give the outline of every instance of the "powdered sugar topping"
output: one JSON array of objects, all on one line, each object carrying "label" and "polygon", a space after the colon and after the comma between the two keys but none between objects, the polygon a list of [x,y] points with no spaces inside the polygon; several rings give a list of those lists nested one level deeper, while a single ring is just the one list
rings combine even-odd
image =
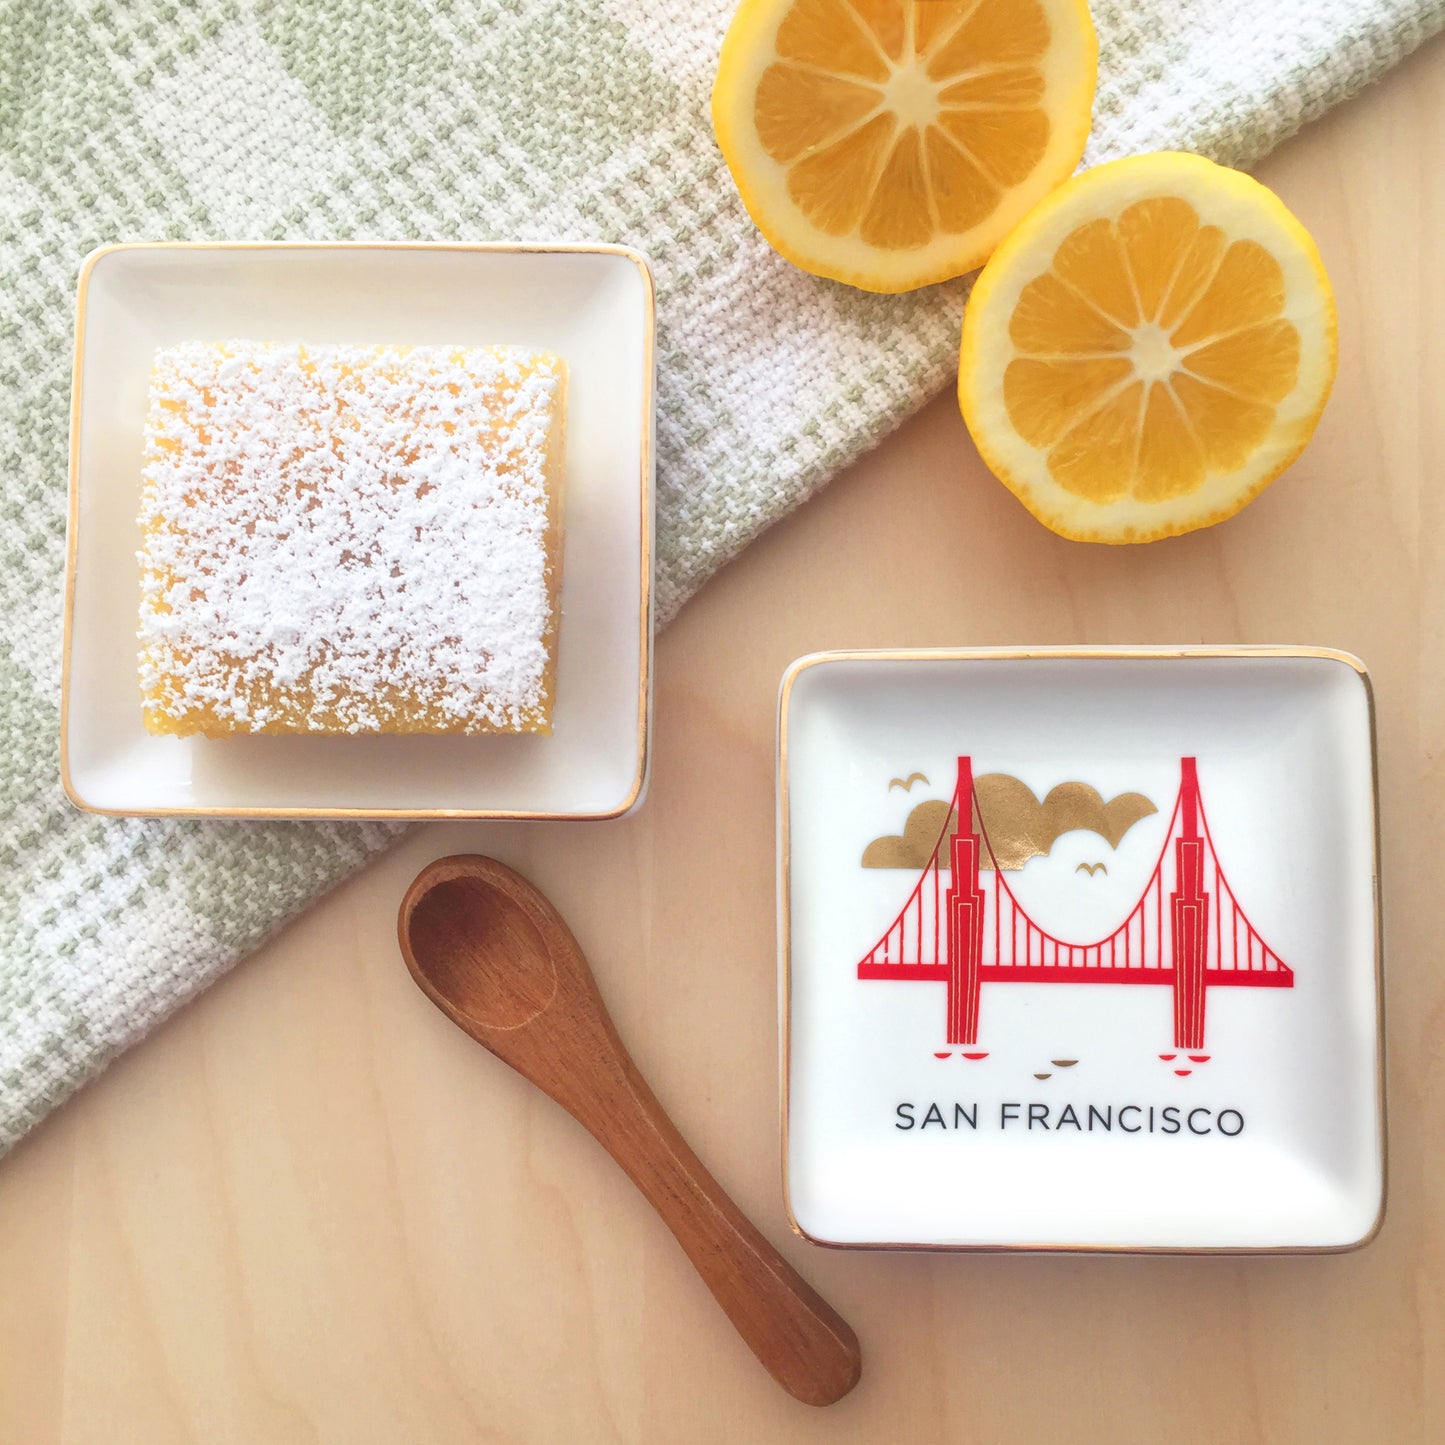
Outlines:
[{"label": "powdered sugar topping", "polygon": [[142,680],[148,707],[174,719],[206,713],[223,727],[254,731],[269,726],[355,731],[387,730],[402,715],[424,714],[430,729],[515,728],[534,724],[542,702],[552,608],[548,587],[546,449],[560,403],[562,364],[548,355],[506,348],[312,346],[239,342],[182,344],[157,353],[148,410],[143,513]]}]

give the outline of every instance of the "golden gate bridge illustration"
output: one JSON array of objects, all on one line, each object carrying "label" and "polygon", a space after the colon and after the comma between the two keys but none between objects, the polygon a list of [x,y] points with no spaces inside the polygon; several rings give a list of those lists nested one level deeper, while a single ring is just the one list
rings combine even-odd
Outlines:
[{"label": "golden gate bridge illustration", "polygon": [[[902,911],[856,967],[859,979],[940,982],[946,985],[947,1042],[952,1046],[977,1043],[983,983],[1164,984],[1173,989],[1174,1044],[1179,1051],[1204,1047],[1206,994],[1209,986],[1293,987],[1293,973],[1247,919],[1220,867],[1201,800],[1195,758],[1180,758],[1181,782],[1158,861],[1136,905],[1114,931],[1093,943],[1070,942],[1052,934],[1030,920],[1002,874],[977,805],[971,757],[960,756],[951,808],[927,864]],[[956,819],[949,857],[951,882],[946,888],[940,880],[940,853]],[[1165,865],[1173,857],[1173,888],[1165,890]],[[985,856],[992,866],[991,883],[979,880]]]}]

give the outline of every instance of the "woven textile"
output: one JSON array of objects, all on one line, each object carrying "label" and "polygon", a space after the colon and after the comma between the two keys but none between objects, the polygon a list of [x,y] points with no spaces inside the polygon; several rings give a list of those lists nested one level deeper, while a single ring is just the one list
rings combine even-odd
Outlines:
[{"label": "woven textile", "polygon": [[[653,257],[658,298],[658,597],[664,620],[722,563],[930,396],[951,373],[963,292],[957,284],[895,299],[868,296],[800,274],[770,254],[743,213],[710,136],[707,88],[732,0],[206,0],[192,4],[0,0],[0,607],[8,621],[0,656],[0,1149],[300,908],[397,836],[388,826],[98,820],[72,811],[58,786],[58,716],[70,349],[76,269],[87,250],[110,240],[167,238],[602,239],[632,243]],[[1445,0],[1094,0],[1102,69],[1089,161],[1157,147],[1188,148],[1243,165],[1395,62],[1445,24]]]}]

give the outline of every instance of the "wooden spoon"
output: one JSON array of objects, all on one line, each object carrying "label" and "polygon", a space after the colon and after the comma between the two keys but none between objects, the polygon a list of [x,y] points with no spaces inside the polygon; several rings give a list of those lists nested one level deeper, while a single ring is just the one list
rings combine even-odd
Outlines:
[{"label": "wooden spoon", "polygon": [[398,925],[401,950],[418,985],[454,1023],[560,1103],[604,1146],[656,1209],[750,1348],[786,1391],[810,1405],[828,1405],[847,1393],[861,1377],[860,1349],[853,1330],[789,1265],[742,1214],[688,1146],[641,1076],[614,1028],[583,953],[557,910],[530,882],[492,858],[454,855],[423,868],[402,901]]}]

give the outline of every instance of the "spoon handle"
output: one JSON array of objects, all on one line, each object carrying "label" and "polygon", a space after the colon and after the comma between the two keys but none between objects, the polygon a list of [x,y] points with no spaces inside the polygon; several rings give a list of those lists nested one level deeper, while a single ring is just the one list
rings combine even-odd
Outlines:
[{"label": "spoon handle", "polygon": [[653,1094],[604,1013],[612,1056],[590,1078],[590,1097],[559,1099],[612,1155],[660,1215],[748,1346],[783,1388],[802,1402],[820,1406],[834,1403],[855,1386],[861,1374],[860,1346],[852,1329],[754,1227],[698,1158]]}]

